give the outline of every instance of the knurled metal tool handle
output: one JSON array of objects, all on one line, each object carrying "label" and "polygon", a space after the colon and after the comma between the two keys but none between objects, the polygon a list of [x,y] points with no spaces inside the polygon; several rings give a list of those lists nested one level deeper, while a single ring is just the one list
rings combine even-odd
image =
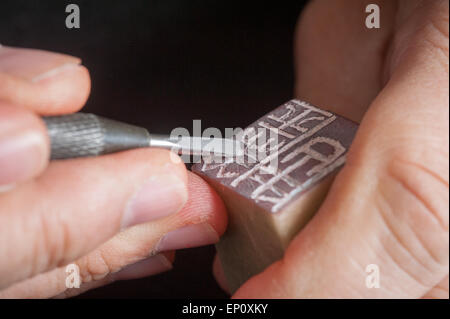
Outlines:
[{"label": "knurled metal tool handle", "polygon": [[145,147],[149,147],[150,139],[150,134],[145,128],[139,127],[97,116],[93,114],[78,113],[68,115],[47,117],[43,118],[47,128],[51,143],[51,159],[66,159],[70,158],[96,156],[131,149]]}]

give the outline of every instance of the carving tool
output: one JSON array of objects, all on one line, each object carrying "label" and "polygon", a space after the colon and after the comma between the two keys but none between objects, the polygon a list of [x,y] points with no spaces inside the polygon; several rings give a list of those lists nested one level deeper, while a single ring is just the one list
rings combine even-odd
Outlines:
[{"label": "carving tool", "polygon": [[239,144],[232,139],[180,136],[176,137],[158,134],[150,134],[148,130],[144,128],[105,118],[93,114],[79,113],[60,116],[43,117],[51,143],[51,159],[64,159],[95,156],[117,152],[136,148],[153,147],[169,149],[181,154],[192,155],[212,154],[216,156],[230,157],[237,156],[243,153]]}]

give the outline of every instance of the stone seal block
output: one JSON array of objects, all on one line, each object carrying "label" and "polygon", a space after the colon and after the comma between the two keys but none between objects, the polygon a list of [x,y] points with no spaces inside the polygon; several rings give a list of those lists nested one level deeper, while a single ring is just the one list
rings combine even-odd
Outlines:
[{"label": "stone seal block", "polygon": [[245,156],[240,159],[227,159],[221,162],[204,162],[194,165],[192,170],[208,181],[223,199],[229,214],[229,225],[225,234],[217,245],[219,256],[230,288],[233,292],[249,278],[262,271],[273,262],[281,258],[285,249],[291,240],[313,215],[325,197],[335,175],[344,164],[346,155],[358,127],[356,123],[328,111],[323,110],[299,100],[291,100],[267,114],[246,128],[238,138],[242,142]]}]

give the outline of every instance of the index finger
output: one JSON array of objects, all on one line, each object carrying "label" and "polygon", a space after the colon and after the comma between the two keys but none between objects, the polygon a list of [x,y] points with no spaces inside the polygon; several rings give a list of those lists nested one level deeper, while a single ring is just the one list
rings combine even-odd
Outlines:
[{"label": "index finger", "polygon": [[90,94],[90,78],[87,69],[81,65],[81,59],[62,54],[39,50],[19,48],[13,48],[0,45],[0,100],[26,108],[42,115],[53,115],[74,112],[82,108]]}]

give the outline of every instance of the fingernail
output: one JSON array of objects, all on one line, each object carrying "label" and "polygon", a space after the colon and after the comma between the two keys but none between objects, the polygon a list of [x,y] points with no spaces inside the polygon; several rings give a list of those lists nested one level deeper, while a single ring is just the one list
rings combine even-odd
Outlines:
[{"label": "fingernail", "polygon": [[79,64],[64,64],[56,68],[43,73],[36,76],[31,79],[31,82],[36,83],[43,81],[46,79],[49,79],[55,76],[65,72],[70,72],[75,69],[79,67]]},{"label": "fingernail", "polygon": [[197,247],[216,243],[219,241],[219,237],[217,233],[212,226],[206,223],[201,223],[203,224],[198,224],[186,226],[168,233],[161,239],[154,250],[154,253],[158,253],[166,251]]},{"label": "fingernail", "polygon": [[115,274],[114,273],[115,280],[127,280],[140,278],[157,274],[171,270],[173,267],[171,262],[162,254],[160,254],[147,258],[132,265],[127,266]]},{"label": "fingernail", "polygon": [[78,67],[81,62],[79,58],[74,57],[67,55],[44,51],[40,50],[17,48],[8,47],[4,46],[0,46],[0,72],[15,76],[32,82],[38,82],[45,79],[65,71],[70,68]]},{"label": "fingernail", "polygon": [[132,198],[126,208],[122,223],[122,228],[124,228],[158,219],[170,215],[177,213],[184,205],[188,198],[187,188],[184,182],[177,176],[169,173],[151,177],[143,186]]},{"label": "fingernail", "polygon": [[15,183],[25,180],[34,175],[37,170],[43,165],[43,153],[45,150],[45,142],[39,134],[32,132],[26,133],[17,133],[12,136],[2,136],[0,139],[0,187],[3,189],[8,189]]}]

